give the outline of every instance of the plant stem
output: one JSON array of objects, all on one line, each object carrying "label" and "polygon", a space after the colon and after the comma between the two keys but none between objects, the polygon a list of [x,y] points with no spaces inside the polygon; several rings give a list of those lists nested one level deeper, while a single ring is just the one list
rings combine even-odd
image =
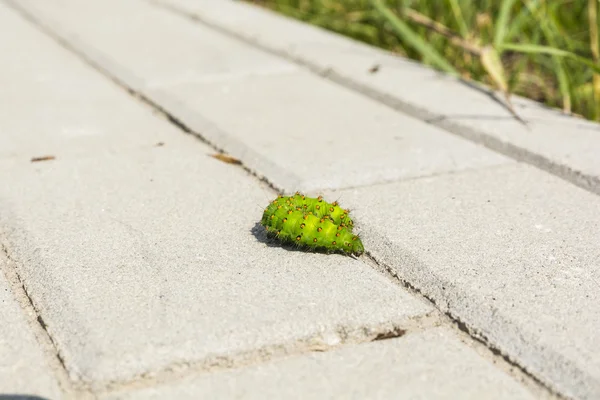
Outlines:
[{"label": "plant stem", "polygon": [[385,6],[381,0],[369,0],[373,6],[386,21],[390,24],[393,29],[405,43],[417,50],[423,58],[429,61],[442,70],[453,75],[458,75],[458,73],[454,67],[439,53],[430,45],[418,35],[403,21],[394,14],[390,9]]},{"label": "plant stem", "polygon": [[[588,0],[588,14],[589,20],[590,44],[593,60],[597,65],[600,61],[600,52],[598,36],[598,28],[597,5],[598,0]],[[594,106],[595,120],[600,120],[600,74],[596,72],[593,75]]]}]

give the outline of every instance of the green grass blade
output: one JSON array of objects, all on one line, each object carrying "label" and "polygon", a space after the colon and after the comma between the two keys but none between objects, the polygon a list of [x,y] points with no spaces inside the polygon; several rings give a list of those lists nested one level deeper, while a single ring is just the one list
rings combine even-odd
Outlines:
[{"label": "green grass blade", "polygon": [[[457,70],[467,79],[491,83],[496,87],[502,87],[501,64],[508,91],[568,110],[570,103],[573,113],[589,119],[600,118],[600,53],[600,43],[600,25],[595,24],[600,18],[597,0],[483,0],[479,1],[457,0],[376,0],[382,7],[376,8],[374,0],[244,0],[280,12],[342,34],[417,60],[451,73]],[[465,52],[465,47],[456,44],[433,28],[412,20],[406,10],[412,10],[455,31],[456,38],[481,49],[489,45],[501,53],[501,63],[493,52],[488,52],[481,59],[481,52]],[[387,12],[381,10],[387,6]]]},{"label": "green grass blade", "polygon": [[[552,58],[554,69],[558,82],[558,87],[561,95],[563,110],[566,112],[571,112],[571,90],[567,72],[563,60],[558,56],[552,56]],[[540,10],[538,0],[527,0],[525,3],[526,9],[534,16],[537,21],[546,40],[551,47],[558,48],[558,43],[554,32],[551,28],[547,18]]]},{"label": "green grass blade", "polygon": [[547,46],[523,44],[505,43],[501,45],[502,50],[510,50],[523,53],[543,54],[569,58],[587,66],[597,73],[600,73],[600,64],[597,64],[590,60],[568,51]]},{"label": "green grass blade", "polygon": [[448,0],[453,14],[458,26],[460,34],[463,38],[467,38],[469,34],[469,30],[465,21],[459,3],[458,5],[458,0]]},{"label": "green grass blade", "polygon": [[[588,0],[588,14],[589,22],[590,44],[590,48],[594,62],[598,63],[600,60],[600,46],[598,34],[598,5],[596,0]],[[594,97],[596,105],[595,114],[595,119],[600,121],[600,75],[596,73],[593,77]]]},{"label": "green grass blade", "polygon": [[497,19],[495,24],[494,43],[494,47],[498,49],[504,41],[505,37],[508,27],[510,12],[515,0],[504,0],[501,5],[501,8]]},{"label": "green grass blade", "polygon": [[399,18],[388,8],[383,4],[381,0],[369,0],[373,6],[387,22],[389,22],[393,29],[401,38],[404,42],[420,53],[423,58],[442,70],[454,75],[458,75],[457,70],[439,53],[416,33],[403,21]]},{"label": "green grass blade", "polygon": [[539,9],[541,6],[541,0],[533,0],[531,1],[525,1],[526,7],[522,7],[520,11],[512,18],[510,23],[504,36],[503,41],[512,41],[516,37],[520,36],[528,27],[531,23],[533,15],[539,14]]},{"label": "green grass blade", "polygon": [[570,113],[572,108],[571,102],[570,85],[567,73],[563,61],[557,57],[552,57],[555,64],[557,79],[558,77],[559,88],[562,98],[563,107],[563,111]]}]

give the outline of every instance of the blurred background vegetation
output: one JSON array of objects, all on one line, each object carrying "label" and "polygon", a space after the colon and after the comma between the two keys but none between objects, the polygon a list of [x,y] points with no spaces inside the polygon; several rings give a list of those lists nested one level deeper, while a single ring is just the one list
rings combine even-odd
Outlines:
[{"label": "blurred background vegetation", "polygon": [[569,113],[600,122],[600,55],[598,33],[598,12],[600,0],[246,0],[284,14],[411,58],[466,79],[482,82],[504,92],[506,96],[513,93],[536,100]]}]

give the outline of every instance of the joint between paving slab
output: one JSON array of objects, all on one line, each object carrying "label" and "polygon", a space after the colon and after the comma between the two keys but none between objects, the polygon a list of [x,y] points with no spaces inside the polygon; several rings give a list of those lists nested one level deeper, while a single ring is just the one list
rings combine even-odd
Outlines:
[{"label": "joint between paving slab", "polygon": [[600,196],[600,179],[573,169],[566,165],[556,163],[546,157],[479,131],[470,127],[451,122],[441,115],[437,115],[391,96],[342,76],[333,71],[326,77],[335,82],[365,95],[395,110],[406,114],[467,140],[510,158],[516,161],[525,163],[558,177],[569,183]]},{"label": "joint between paving slab", "polygon": [[[485,335],[475,328],[471,327],[455,315],[448,311],[443,314],[452,322],[453,327],[467,336],[480,346],[475,346],[479,353],[494,361],[494,364],[518,379],[525,384],[539,393],[536,393],[544,398],[563,399],[567,398],[538,378],[515,360],[503,352],[490,341]],[[488,350],[486,353],[482,349]],[[499,363],[495,362],[497,359]]]},{"label": "joint between paving slab", "polygon": [[451,327],[461,336],[467,338],[465,343],[476,350],[479,354],[506,373],[517,379],[537,395],[537,397],[547,399],[567,399],[563,395],[558,392],[539,379],[520,364],[512,359],[489,341],[485,335],[475,328],[471,327],[459,317],[450,312],[448,307],[442,307],[448,311],[443,311],[438,302],[405,279],[399,276],[398,272],[388,265],[376,259],[376,257],[367,250],[362,257],[364,263],[371,265],[377,271],[394,283],[400,285],[406,290],[416,296],[422,297],[432,304],[437,312],[444,315],[439,317],[440,322]]},{"label": "joint between paving slab", "polygon": [[354,185],[336,188],[322,188],[310,189],[310,191],[319,192],[319,191],[326,192],[331,192],[333,193],[359,189],[376,187],[398,183],[404,183],[418,180],[438,177],[442,177],[465,174],[498,169],[500,170],[507,167],[507,166],[517,162],[509,159],[507,163],[477,167],[472,167],[447,171],[443,171],[422,175],[412,176],[407,178],[386,180],[379,181],[362,185]]},{"label": "joint between paving slab", "polygon": [[7,247],[3,242],[0,242],[0,268],[5,275],[14,298],[19,305],[37,341],[41,348],[57,382],[62,392],[69,398],[84,399],[92,397],[90,392],[82,388],[77,387],[69,376],[69,371],[66,366],[64,358],[43,317],[29,293],[24,282],[16,269],[16,262],[11,256]]},{"label": "joint between paving slab", "polygon": [[116,381],[106,382],[94,389],[95,395],[105,395],[115,391],[132,390],[137,390],[161,384],[172,383],[193,376],[246,367],[262,363],[276,361],[288,357],[293,357],[315,352],[325,352],[342,348],[348,345],[358,345],[370,342],[400,338],[406,335],[416,334],[425,330],[441,326],[442,322],[438,309],[428,313],[393,323],[383,323],[377,326],[359,326],[355,327],[341,326],[305,338],[301,338],[289,343],[281,343],[230,355],[215,355],[209,356],[197,362],[179,362],[173,363],[160,370],[147,372],[123,381]]},{"label": "joint between paving slab", "polygon": [[[225,27],[204,18],[196,13],[184,10],[174,5],[162,3],[158,0],[146,0],[152,5],[162,8],[182,17],[204,25],[209,28],[250,45],[267,53],[283,58],[309,70],[317,75],[368,97],[397,111],[442,129],[447,132],[465,139],[520,162],[524,162],[595,194],[600,196],[600,178],[573,169],[566,165],[556,163],[546,157],[464,125],[447,121],[445,116],[436,114],[385,93],[340,74],[330,67],[320,65],[299,55],[294,54],[289,51],[264,44],[252,37]],[[496,101],[495,91],[478,86],[476,90],[483,90]]]}]

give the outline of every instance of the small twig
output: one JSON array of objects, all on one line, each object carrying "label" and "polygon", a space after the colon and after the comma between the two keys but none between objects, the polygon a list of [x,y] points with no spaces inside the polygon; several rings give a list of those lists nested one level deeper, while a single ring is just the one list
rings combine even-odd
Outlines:
[{"label": "small twig", "polygon": [[510,92],[505,92],[505,100],[507,108],[514,118],[524,125],[524,126],[529,127],[528,123],[518,115],[514,107],[510,98]]},{"label": "small twig", "polygon": [[[600,62],[600,46],[598,36],[598,13],[597,0],[588,0],[588,15],[589,21],[590,43],[590,47],[592,54],[593,60],[596,64]],[[595,100],[595,119],[600,121],[600,74],[594,72],[593,77],[593,96]]]}]

